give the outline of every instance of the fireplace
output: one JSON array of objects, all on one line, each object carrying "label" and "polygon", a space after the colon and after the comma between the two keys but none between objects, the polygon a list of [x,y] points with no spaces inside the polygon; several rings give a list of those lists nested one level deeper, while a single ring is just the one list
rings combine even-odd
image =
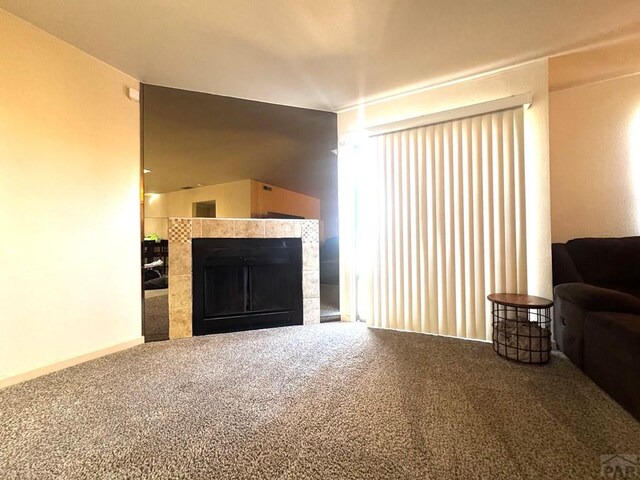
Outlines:
[{"label": "fireplace", "polygon": [[[196,273],[193,269],[193,249],[198,240],[216,240],[233,241],[220,248],[225,248],[229,245],[240,246],[235,240],[285,240],[288,245],[301,242],[302,256],[302,325],[308,325],[320,323],[319,274],[319,222],[314,220],[274,219],[178,218],[169,218],[168,224],[169,248],[169,263],[168,267],[169,285],[169,333],[170,339],[190,337],[194,334],[194,280],[200,283],[198,289],[202,293],[204,282],[204,270]],[[208,325],[215,325],[214,317],[218,320],[222,332],[223,316],[234,317],[235,324],[244,312],[236,312],[236,316],[225,314],[224,308],[215,297],[209,301],[208,312],[212,321],[204,321],[204,305],[202,296],[199,303],[202,310],[198,322]],[[249,304],[249,310],[260,304],[260,300],[253,299]],[[235,289],[244,292],[246,287],[237,280]],[[230,329],[256,328],[250,325]],[[247,300],[243,294],[241,302],[247,304]],[[264,323],[259,323],[262,327],[270,325]],[[236,280],[240,272],[236,269]]]},{"label": "fireplace", "polygon": [[250,329],[303,324],[302,265],[302,243],[300,238],[192,238],[193,334],[197,335]]}]

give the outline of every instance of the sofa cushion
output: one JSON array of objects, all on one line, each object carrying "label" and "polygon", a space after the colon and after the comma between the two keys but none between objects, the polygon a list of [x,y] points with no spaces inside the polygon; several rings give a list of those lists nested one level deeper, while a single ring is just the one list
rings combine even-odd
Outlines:
[{"label": "sofa cushion", "polygon": [[607,358],[615,358],[621,364],[626,366],[640,375],[640,316],[631,314],[602,312],[590,312],[586,318],[584,328],[584,349],[585,363],[607,363]]},{"label": "sofa cushion", "polygon": [[151,290],[164,289],[168,288],[168,277],[164,276],[166,277],[161,277],[148,280],[144,282],[144,290]]},{"label": "sofa cushion", "polygon": [[627,237],[625,238],[583,238],[571,240],[566,244],[569,252],[578,271],[586,283],[597,285],[627,285],[640,286],[640,237]]}]

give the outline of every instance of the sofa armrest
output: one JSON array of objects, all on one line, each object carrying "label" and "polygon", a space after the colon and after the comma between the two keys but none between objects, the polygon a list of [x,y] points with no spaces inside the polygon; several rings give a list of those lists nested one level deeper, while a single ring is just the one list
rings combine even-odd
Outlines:
[{"label": "sofa armrest", "polygon": [[589,284],[581,283],[565,283],[559,285],[554,288],[554,292],[557,297],[570,302],[588,311],[612,312],[636,314],[640,315],[640,299],[628,294],[614,290],[594,286]]}]

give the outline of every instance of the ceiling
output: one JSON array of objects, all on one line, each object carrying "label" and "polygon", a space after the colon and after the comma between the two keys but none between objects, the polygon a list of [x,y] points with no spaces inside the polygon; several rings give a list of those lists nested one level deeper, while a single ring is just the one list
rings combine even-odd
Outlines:
[{"label": "ceiling", "polygon": [[578,47],[594,40],[637,30],[640,20],[640,2],[636,0],[213,0],[0,0],[0,7],[24,19],[146,83],[294,106],[334,111],[380,96],[517,63]]},{"label": "ceiling", "polygon": [[640,35],[627,37],[618,41],[609,43],[592,48],[553,57],[549,62],[549,90],[553,92],[586,84],[629,75],[637,75],[640,70]]}]

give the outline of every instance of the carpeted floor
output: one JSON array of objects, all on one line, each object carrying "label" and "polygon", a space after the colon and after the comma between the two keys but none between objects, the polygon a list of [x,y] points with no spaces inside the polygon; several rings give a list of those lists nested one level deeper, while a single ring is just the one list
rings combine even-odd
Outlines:
[{"label": "carpeted floor", "polygon": [[184,478],[195,479],[522,479],[600,479],[600,454],[640,454],[640,425],[560,355],[545,367],[517,365],[497,357],[488,344],[399,332],[369,330],[361,324],[329,323],[150,343],[0,391],[0,479]]}]

